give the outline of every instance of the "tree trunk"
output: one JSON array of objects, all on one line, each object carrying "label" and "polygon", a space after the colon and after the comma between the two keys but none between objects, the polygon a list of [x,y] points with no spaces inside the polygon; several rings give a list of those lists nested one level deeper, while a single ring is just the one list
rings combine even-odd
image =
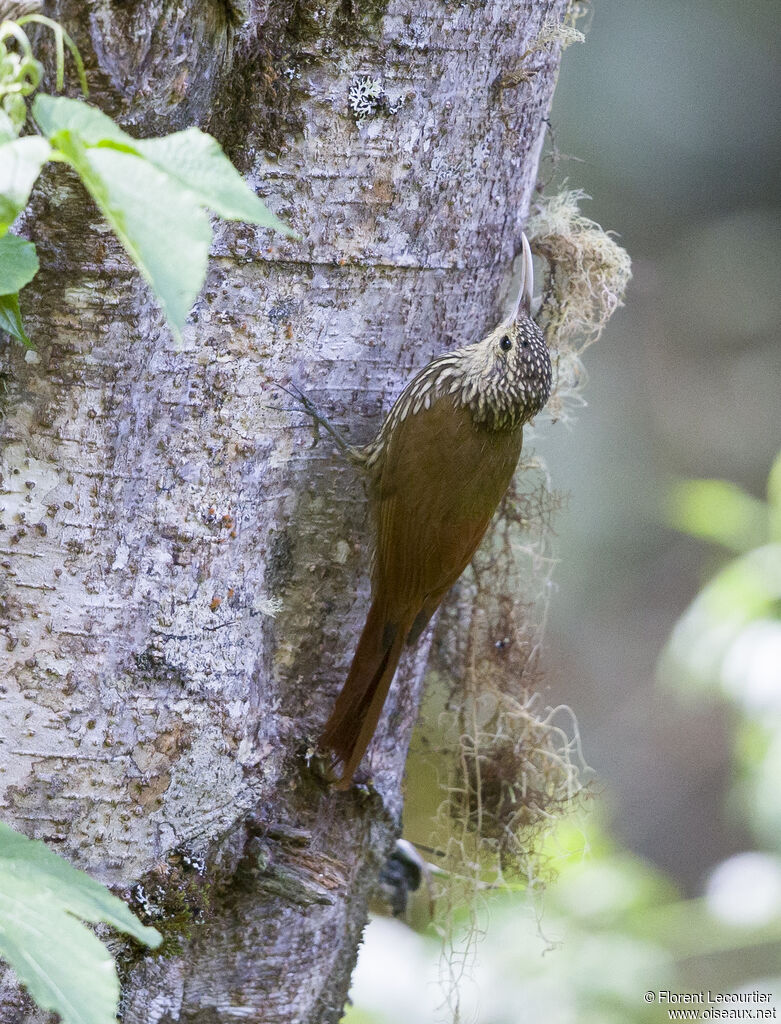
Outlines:
[{"label": "tree trunk", "polygon": [[[172,341],[155,303],[79,184],[60,166],[46,173],[23,225],[41,254],[42,273],[22,295],[22,308],[40,361],[31,364],[16,345],[2,352],[0,497],[2,712],[0,815],[130,897],[167,936],[162,956],[118,946],[124,983],[123,1018],[129,1024],[242,1021],[325,1024],[340,1018],[374,879],[400,829],[402,773],[428,651],[426,640],[405,657],[370,754],[375,792],[331,793],[307,758],[345,675],[368,603],[370,534],[363,481],[324,441],[315,446],[311,423],[273,383],[294,380],[356,441],[368,440],[408,376],[445,348],[475,340],[500,319],[532,192],[559,56],[556,44],[519,61],[548,21],[560,22],[568,0],[387,0],[227,0],[88,4],[63,0],[43,6],[75,37],[87,64],[92,98],[133,134],[153,135],[197,124],[214,133],[270,206],[303,236],[297,243],[242,224],[218,226],[209,275],[179,348]],[[33,1021],[37,1015],[8,978],[0,999],[0,1020]]]}]

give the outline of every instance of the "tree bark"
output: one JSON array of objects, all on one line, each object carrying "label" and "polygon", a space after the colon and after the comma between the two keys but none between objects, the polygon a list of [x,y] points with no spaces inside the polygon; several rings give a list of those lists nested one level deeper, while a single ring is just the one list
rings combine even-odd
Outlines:
[{"label": "tree bark", "polygon": [[[324,1024],[340,1019],[372,886],[400,828],[400,784],[431,636],[405,657],[370,754],[374,792],[330,793],[307,757],[343,680],[368,603],[370,535],[363,484],[274,383],[294,380],[356,441],[368,440],[409,375],[447,347],[475,340],[501,317],[532,191],[559,58],[558,46],[545,46],[518,64],[548,20],[561,21],[567,0],[491,0],[457,5],[450,0],[229,0],[88,4],[63,0],[43,7],[75,37],[87,64],[92,98],[134,135],[153,135],[197,124],[216,135],[268,204],[303,236],[289,242],[247,225],[218,225],[209,275],[180,347],[173,343],[154,301],[79,184],[60,166],[45,174],[23,226],[40,250],[42,272],[22,295],[23,312],[40,361],[31,364],[15,345],[2,351],[0,499],[0,656],[3,663],[0,816],[121,891],[167,935],[161,956],[117,945],[123,977],[123,1019],[130,1024],[242,1021]],[[38,1015],[7,977],[0,999],[2,1021],[34,1021]],[[366,77],[382,90],[368,117],[357,120],[349,90]]]}]

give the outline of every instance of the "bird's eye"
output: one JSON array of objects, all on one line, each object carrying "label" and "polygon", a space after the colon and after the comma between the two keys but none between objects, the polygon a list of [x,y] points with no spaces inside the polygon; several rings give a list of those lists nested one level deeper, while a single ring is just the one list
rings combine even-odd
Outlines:
[{"label": "bird's eye", "polygon": [[509,336],[503,335],[499,342],[501,350],[507,352],[512,348],[512,342]]}]

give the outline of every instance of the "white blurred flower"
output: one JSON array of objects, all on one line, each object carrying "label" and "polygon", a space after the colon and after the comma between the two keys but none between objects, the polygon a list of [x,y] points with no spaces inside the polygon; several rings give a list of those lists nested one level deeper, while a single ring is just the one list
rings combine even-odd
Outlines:
[{"label": "white blurred flower", "polygon": [[758,852],[746,852],[731,857],[717,866],[708,879],[705,895],[707,904],[711,912],[728,924],[747,927],[764,925],[781,913],[781,859]]},{"label": "white blurred flower", "polygon": [[725,691],[741,703],[750,712],[774,710],[781,711],[781,621],[761,619],[750,624],[739,633],[726,652],[722,668],[722,680]]}]

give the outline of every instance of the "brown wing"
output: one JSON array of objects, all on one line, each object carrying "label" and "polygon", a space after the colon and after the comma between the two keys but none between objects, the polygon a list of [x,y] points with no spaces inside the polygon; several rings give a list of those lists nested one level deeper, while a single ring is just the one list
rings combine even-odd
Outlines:
[{"label": "brown wing", "polygon": [[498,433],[475,427],[470,412],[456,406],[450,398],[440,398],[431,409],[408,415],[395,429],[383,459],[376,487],[378,541],[375,568],[375,591],[385,593],[389,613],[409,621],[416,616],[430,594],[442,594],[456,581],[470,560],[510,482],[521,449],[522,431]]}]

